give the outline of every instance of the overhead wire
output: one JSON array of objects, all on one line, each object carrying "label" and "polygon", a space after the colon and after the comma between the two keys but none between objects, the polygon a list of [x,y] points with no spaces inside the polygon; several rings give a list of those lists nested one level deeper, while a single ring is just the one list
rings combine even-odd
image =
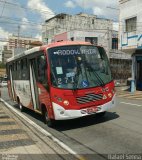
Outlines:
[{"label": "overhead wire", "polygon": [[[4,3],[0,19],[2,19],[3,17],[4,21],[1,21],[0,22],[2,24],[18,25],[25,26],[23,25],[27,25],[29,26],[28,28],[32,27],[31,26],[37,28],[34,30],[38,30],[38,26],[42,26],[53,27],[58,27],[55,25],[56,26],[52,25],[54,26],[47,24],[49,25],[45,24],[39,23],[32,21],[23,21],[19,19],[13,18],[2,16],[5,6],[5,4],[11,5],[15,7],[19,7],[27,10],[32,10],[37,11],[42,13],[46,13],[54,15],[54,14],[51,13],[51,12],[43,10],[36,9],[32,9],[24,6],[22,6],[16,3],[13,3],[2,0],[0,0],[1,3]],[[119,21],[119,27],[127,26],[126,25],[122,23],[126,23],[123,21]],[[137,28],[142,28],[142,26],[141,25],[137,25]],[[142,24],[142,22],[137,22],[137,24]],[[60,26],[60,28],[65,29],[67,28],[65,28]],[[100,30],[106,30],[106,28],[104,29],[97,29]],[[76,30],[79,30],[79,28],[76,28]],[[12,21],[17,21],[15,22],[10,22]],[[9,21],[5,21],[6,19]],[[90,31],[90,29],[87,30]]]},{"label": "overhead wire", "polygon": [[50,12],[50,11],[38,9],[32,8],[27,7],[19,5],[19,4],[6,1],[2,0],[0,0],[1,3],[3,3],[14,6],[15,7],[19,7],[24,9],[29,10],[37,11],[43,13],[47,13],[51,15],[55,15],[55,14]]},{"label": "overhead wire", "polygon": [[4,10],[6,2],[6,0],[5,0],[3,6],[2,11],[0,17],[2,17]]}]

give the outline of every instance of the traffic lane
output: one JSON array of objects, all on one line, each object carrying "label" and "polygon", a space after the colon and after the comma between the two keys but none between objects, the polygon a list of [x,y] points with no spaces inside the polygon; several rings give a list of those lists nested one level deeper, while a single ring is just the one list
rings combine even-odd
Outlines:
[{"label": "traffic lane", "polygon": [[[120,112],[123,116],[123,118],[127,119],[127,117],[131,118],[127,120],[133,121],[139,124],[142,124],[142,120],[141,122],[140,120],[142,116],[142,101],[138,100],[129,100],[128,102],[128,99],[124,99],[120,98],[122,99],[117,98],[117,106],[120,106],[116,108],[115,107],[116,112]],[[127,116],[128,115],[130,116]]]},{"label": "traffic lane", "polygon": [[[134,112],[133,108],[130,109],[129,105],[119,103],[121,102],[119,98],[117,102],[117,107],[106,114],[106,116],[101,119],[97,119],[93,116],[74,120],[68,121],[63,121],[58,123],[55,129],[49,128],[43,124],[42,120],[36,115],[30,115],[30,112],[24,113],[25,114],[34,121],[45,129],[47,130],[66,144],[74,149],[79,153],[98,153],[102,154],[119,153],[141,153],[142,139],[141,128],[141,124],[139,123],[141,120],[139,115],[142,110],[140,107],[136,107]],[[121,99],[121,100],[125,101],[125,99]]]},{"label": "traffic lane", "polygon": [[[66,144],[75,150],[79,153],[84,154],[82,153],[90,154],[95,153],[99,154],[120,153],[140,153],[142,144],[141,141],[142,137],[141,136],[141,131],[140,133],[137,129],[137,133],[133,130],[131,129],[135,129],[128,123],[128,121],[124,119],[120,120],[120,119],[119,115],[114,112],[108,112],[104,118],[100,119],[99,119],[94,116],[88,117],[82,119],[78,119],[70,121],[66,121],[58,123],[55,129],[49,128],[45,125],[44,126],[42,121],[39,122],[40,117],[35,117],[34,121],[47,130]],[[31,112],[31,117],[33,117],[33,115]],[[29,117],[29,112],[27,114]],[[138,126],[139,130],[140,126]]]},{"label": "traffic lane", "polygon": [[[142,151],[142,139],[141,118],[142,108],[140,108],[136,106],[131,106],[127,105],[121,104],[119,100],[117,100],[117,107],[106,114],[106,116],[101,119],[97,119],[94,117],[87,117],[83,119],[74,120],[70,121],[66,121],[63,123],[61,123],[55,128],[65,136],[70,138],[68,140],[66,143],[71,146],[71,144],[77,142],[84,145],[84,147],[93,152],[102,154],[119,153],[141,153]],[[55,134],[55,130],[51,133]],[[79,151],[78,147],[76,149]],[[122,100],[125,101],[125,99]]]},{"label": "traffic lane", "polygon": [[120,97],[117,97],[117,102],[118,104],[123,102],[133,104],[131,105],[136,104],[136,107],[138,105],[142,106],[142,99],[140,100],[141,99],[137,100],[139,99],[133,99]]},{"label": "traffic lane", "polygon": [[[98,153],[104,154],[117,153],[125,153],[123,154],[130,153],[141,153],[142,151],[142,142],[141,125],[137,125],[136,127],[132,127],[135,126],[135,122],[133,125],[132,123],[127,120],[123,119],[121,115],[119,118],[108,121],[105,120],[108,115],[105,115],[107,116],[103,118],[104,120],[105,121],[96,124],[96,123],[89,126],[85,126],[81,128],[79,128],[81,124],[76,124],[76,129],[72,130],[61,131],[61,128],[60,130],[63,134],[83,144],[88,148]],[[71,125],[74,126],[74,124]]]},{"label": "traffic lane", "polygon": [[[141,120],[142,106],[141,108],[137,106],[132,106],[125,104],[121,104],[121,100],[120,102],[118,98],[116,108],[107,113],[105,117],[98,121],[100,122],[96,124],[96,120],[94,119],[95,123],[94,124],[93,119],[89,119],[92,120],[92,124],[83,126],[84,122],[80,120],[80,122],[76,123],[72,123],[69,127],[67,123],[64,123],[64,126],[62,126],[58,127],[58,130],[62,132],[64,135],[68,135],[68,137],[72,138],[90,148],[96,152],[99,153],[107,154],[114,153],[142,153],[142,124]],[[114,115],[112,114],[118,115],[114,118],[110,119],[111,115]],[[68,127],[66,128],[71,128],[73,130],[65,130],[66,126]],[[87,118],[85,123],[86,125],[87,120]],[[125,101],[125,99],[122,100]]]},{"label": "traffic lane", "polygon": [[[110,115],[109,116],[108,118],[102,119],[101,120],[94,116],[87,117],[71,120],[63,121],[59,121],[57,122],[55,127],[53,128],[46,127],[48,126],[44,124],[43,121],[42,117],[40,115],[33,112],[31,110],[25,109],[26,110],[22,113],[25,115],[36,123],[43,128],[54,135],[56,137],[59,139],[67,145],[74,150],[79,154],[100,154],[91,148],[87,146],[73,137],[72,137],[68,134],[65,132],[72,132],[72,130],[79,130],[79,128],[86,128],[89,126],[90,126],[101,123],[107,121],[114,120],[112,119],[118,118],[118,115],[114,113],[106,113]],[[17,105],[13,106],[18,109]]]}]

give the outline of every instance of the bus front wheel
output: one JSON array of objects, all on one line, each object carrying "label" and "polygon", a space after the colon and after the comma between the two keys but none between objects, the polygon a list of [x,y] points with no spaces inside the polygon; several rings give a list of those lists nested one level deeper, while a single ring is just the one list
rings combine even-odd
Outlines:
[{"label": "bus front wheel", "polygon": [[19,98],[17,98],[18,106],[21,112],[25,111],[24,110],[24,108],[22,104],[21,103]]},{"label": "bus front wheel", "polygon": [[55,124],[55,120],[49,118],[48,115],[47,109],[44,109],[43,112],[43,116],[45,124],[47,124],[48,127],[53,127]]}]

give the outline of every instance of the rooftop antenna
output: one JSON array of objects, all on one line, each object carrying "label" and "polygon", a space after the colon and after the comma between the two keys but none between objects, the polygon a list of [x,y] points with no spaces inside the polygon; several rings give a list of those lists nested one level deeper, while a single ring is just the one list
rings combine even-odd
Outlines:
[{"label": "rooftop antenna", "polygon": [[18,44],[17,48],[20,48],[20,26],[18,24]]}]

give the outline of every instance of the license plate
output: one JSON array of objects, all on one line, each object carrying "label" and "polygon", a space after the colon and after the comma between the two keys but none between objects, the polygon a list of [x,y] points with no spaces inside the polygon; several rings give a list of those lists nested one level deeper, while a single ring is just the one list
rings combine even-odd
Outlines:
[{"label": "license plate", "polygon": [[92,114],[97,112],[97,108],[96,108],[90,107],[92,108],[87,108],[87,112],[88,114]]}]

